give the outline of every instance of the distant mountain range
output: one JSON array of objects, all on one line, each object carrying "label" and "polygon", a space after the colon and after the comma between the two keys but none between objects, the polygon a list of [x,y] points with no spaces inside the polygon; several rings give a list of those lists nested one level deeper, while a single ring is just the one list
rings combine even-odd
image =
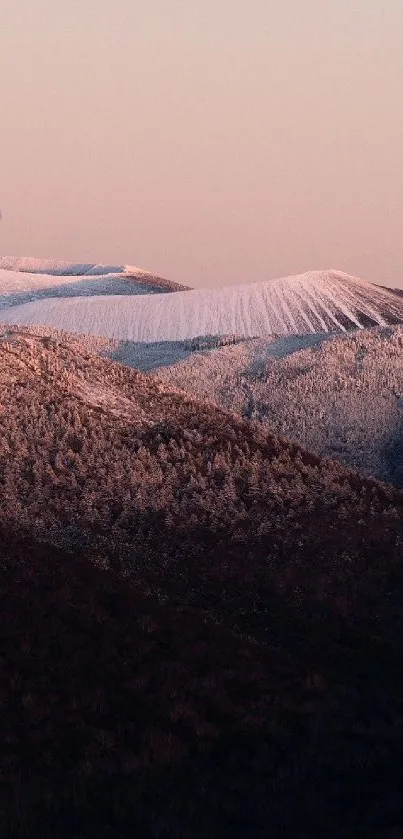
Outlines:
[{"label": "distant mountain range", "polygon": [[58,260],[12,257],[0,257],[0,310],[6,308],[52,297],[61,298],[82,297],[96,295],[133,295],[185,290],[185,287],[171,282],[157,275],[133,266],[107,266],[99,264],[86,264],[65,262]]},{"label": "distant mountain range", "polygon": [[3,305],[7,305],[7,294],[14,309],[3,313],[2,320],[9,323],[44,324],[65,330],[134,341],[176,341],[209,334],[216,335],[234,334],[246,337],[260,337],[268,335],[344,331],[353,328],[392,324],[403,321],[403,301],[393,292],[337,271],[314,272],[260,283],[212,289],[198,289],[165,296],[143,292],[161,290],[155,277],[144,284],[142,275],[137,278],[140,285],[133,296],[113,294],[113,284],[118,280],[130,283],[126,275],[108,274],[107,296],[99,296],[100,279],[89,281],[87,273],[80,281],[85,295],[71,299],[60,299],[72,295],[63,291],[55,292],[55,283],[31,274],[32,280],[25,280],[25,292],[38,296],[36,283],[41,290],[40,296],[51,298],[18,305],[16,283],[29,275],[16,272],[8,281],[8,272],[3,270],[0,276],[0,291],[3,295]]}]

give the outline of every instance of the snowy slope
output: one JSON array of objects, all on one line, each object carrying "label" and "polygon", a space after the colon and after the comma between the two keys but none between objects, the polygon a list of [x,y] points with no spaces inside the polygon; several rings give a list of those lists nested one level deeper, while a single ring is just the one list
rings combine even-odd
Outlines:
[{"label": "snowy slope", "polygon": [[56,260],[43,260],[21,257],[0,257],[0,309],[50,297],[77,297],[97,295],[131,295],[182,290],[185,288],[134,266],[111,266],[69,263]]},{"label": "snowy slope", "polygon": [[308,450],[320,455],[340,460],[367,476],[371,475],[403,486],[403,326],[358,330],[345,334],[311,335],[249,340],[205,352],[196,352],[174,362],[153,371],[164,383],[249,418],[266,423],[274,433],[293,440]]},{"label": "snowy slope", "polygon": [[[0,268],[5,270],[35,274],[42,274],[60,276],[68,275],[73,276],[92,275],[119,274],[125,271],[125,266],[108,266],[100,264],[76,263],[53,259],[43,259],[31,257],[0,256]],[[140,271],[140,273],[149,273]]]},{"label": "snowy slope", "polygon": [[15,307],[10,311],[2,312],[1,320],[8,323],[31,324],[44,324],[69,331],[100,335],[123,340],[152,342],[159,341],[175,341],[205,335],[234,335],[249,337],[256,336],[343,331],[351,328],[381,325],[403,321],[403,300],[387,290],[337,271],[318,271],[260,283],[216,289],[198,289],[169,295],[107,296],[84,297],[80,299],[49,299]]}]

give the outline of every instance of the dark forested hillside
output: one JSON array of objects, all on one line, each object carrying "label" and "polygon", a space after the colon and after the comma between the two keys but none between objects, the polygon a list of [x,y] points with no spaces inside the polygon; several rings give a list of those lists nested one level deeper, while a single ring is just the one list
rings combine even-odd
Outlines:
[{"label": "dark forested hillside", "polygon": [[0,836],[177,839],[240,837],[361,837],[377,839],[403,822],[398,767],[403,757],[402,608],[402,495],[392,487],[365,480],[336,463],[322,460],[219,408],[190,399],[144,375],[98,357],[79,340],[8,329],[0,339],[0,710]]},{"label": "dark forested hillside", "polygon": [[197,610],[160,605],[114,573],[97,569],[83,556],[25,542],[0,527],[0,601],[2,617],[0,635],[0,835],[6,837],[139,837],[174,839],[253,836],[280,839],[338,837],[356,839],[389,835],[379,831],[401,825],[401,784],[398,769],[403,757],[403,685],[400,677],[401,633],[377,638],[367,636],[365,624],[335,632],[330,619],[299,615],[300,638],[278,630],[270,645],[257,645],[203,619]]}]

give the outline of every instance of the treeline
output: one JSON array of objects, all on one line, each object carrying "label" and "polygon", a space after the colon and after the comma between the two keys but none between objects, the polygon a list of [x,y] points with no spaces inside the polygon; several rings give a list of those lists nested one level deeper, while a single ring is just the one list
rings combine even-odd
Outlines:
[{"label": "treeline", "polygon": [[199,351],[234,345],[244,340],[243,337],[232,334],[227,335],[212,335],[200,336],[185,340],[182,342],[185,348],[194,351]]}]

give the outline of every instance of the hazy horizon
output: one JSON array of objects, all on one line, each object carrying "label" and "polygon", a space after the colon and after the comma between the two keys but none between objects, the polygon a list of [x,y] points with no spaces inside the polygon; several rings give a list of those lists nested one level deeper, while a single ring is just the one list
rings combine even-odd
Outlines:
[{"label": "hazy horizon", "polygon": [[203,5],[155,0],[145,4],[123,0],[94,0],[61,2],[16,0],[3,9],[0,43],[1,150],[0,161],[0,254],[59,258],[75,262],[132,263],[186,285],[205,286],[252,282],[317,269],[335,268],[381,284],[403,287],[403,107],[401,95],[403,60],[400,41],[403,28],[403,4],[392,0],[384,7],[376,0],[338,0],[277,3],[259,0],[247,5],[208,0]]}]

